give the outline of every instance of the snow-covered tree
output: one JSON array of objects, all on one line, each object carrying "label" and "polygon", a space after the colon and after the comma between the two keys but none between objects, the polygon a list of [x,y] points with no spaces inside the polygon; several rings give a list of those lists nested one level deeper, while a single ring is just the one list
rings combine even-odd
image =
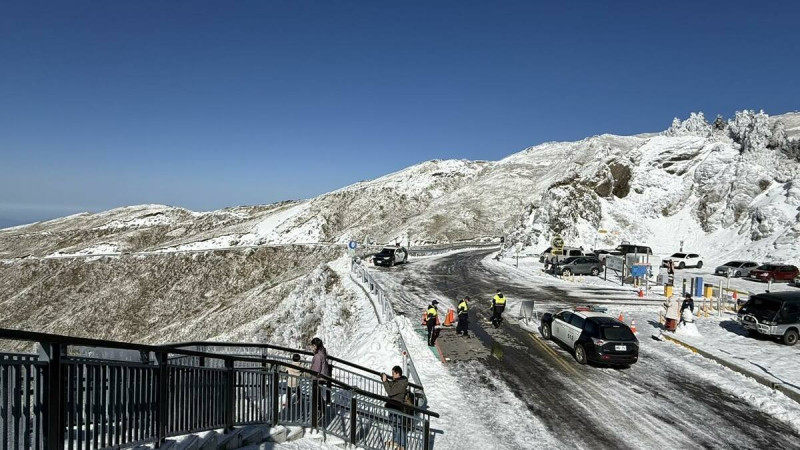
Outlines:
[{"label": "snow-covered tree", "polygon": [[787,134],[785,130],[785,125],[783,121],[778,120],[772,125],[771,135],[769,141],[769,147],[775,149],[786,149],[788,145],[788,139]]},{"label": "snow-covered tree", "polygon": [[722,115],[718,114],[712,125],[713,129],[721,131],[725,129],[726,125],[726,123]]},{"label": "snow-covered tree", "polygon": [[769,116],[762,110],[756,114],[753,110],[745,110],[743,111],[737,111],[733,120],[729,121],[729,132],[732,139],[741,145],[742,151],[745,152],[766,148],[769,143],[771,135],[769,120]]},{"label": "snow-covered tree", "polygon": [[689,117],[685,121],[675,118],[670,128],[664,133],[668,136],[681,136],[690,135],[703,137],[707,137],[711,135],[711,127],[706,120],[702,112],[696,113],[692,112]]}]

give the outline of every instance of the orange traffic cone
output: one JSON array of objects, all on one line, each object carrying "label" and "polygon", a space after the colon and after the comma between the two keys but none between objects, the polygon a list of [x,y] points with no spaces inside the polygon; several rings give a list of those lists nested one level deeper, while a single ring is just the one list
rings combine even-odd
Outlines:
[{"label": "orange traffic cone", "polygon": [[444,326],[447,327],[453,326],[452,325],[455,320],[455,316],[454,311],[451,307],[448,312],[445,319]]},{"label": "orange traffic cone", "polygon": [[634,318],[631,323],[630,328],[633,333],[637,333],[636,323]]},{"label": "orange traffic cone", "polygon": [[732,296],[733,300],[738,300],[738,295],[737,291],[733,291],[733,295]]},{"label": "orange traffic cone", "polygon": [[643,289],[640,288],[638,292],[638,297],[644,297],[644,293]]},{"label": "orange traffic cone", "polygon": [[423,312],[422,319],[422,324],[423,326],[427,325],[427,312]]},{"label": "orange traffic cone", "polygon": [[624,322],[624,317],[622,312],[621,311],[618,317],[618,319],[620,322]]}]

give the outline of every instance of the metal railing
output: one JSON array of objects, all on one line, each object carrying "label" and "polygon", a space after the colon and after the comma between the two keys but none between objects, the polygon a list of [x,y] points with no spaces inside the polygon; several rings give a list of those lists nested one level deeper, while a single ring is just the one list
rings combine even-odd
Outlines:
[{"label": "metal railing", "polygon": [[[397,402],[328,377],[316,375],[306,368],[277,359],[222,354],[175,348],[88,339],[4,329],[0,329],[0,339],[38,342],[41,350],[39,357],[23,358],[0,358],[0,443],[3,449],[95,449],[129,447],[142,444],[162,445],[168,437],[220,429],[230,433],[235,427],[251,424],[292,425],[321,429],[354,445],[369,449],[389,448],[393,437],[402,438],[407,449],[426,450],[431,449],[430,418],[439,415],[425,409]],[[142,353],[142,362],[75,356],[84,347],[127,350]]]}]

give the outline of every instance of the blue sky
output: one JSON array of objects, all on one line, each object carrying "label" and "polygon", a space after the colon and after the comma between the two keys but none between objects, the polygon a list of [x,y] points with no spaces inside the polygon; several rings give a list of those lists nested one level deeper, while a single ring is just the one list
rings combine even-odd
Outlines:
[{"label": "blue sky", "polygon": [[665,129],[674,116],[685,117],[692,111],[731,116],[736,109],[755,108],[774,114],[800,109],[798,77],[799,2],[503,2],[195,1],[5,1],[0,4],[0,226],[138,203],[161,203],[201,210],[308,197],[434,158],[496,159],[547,140],[573,140],[605,132],[628,134]]}]

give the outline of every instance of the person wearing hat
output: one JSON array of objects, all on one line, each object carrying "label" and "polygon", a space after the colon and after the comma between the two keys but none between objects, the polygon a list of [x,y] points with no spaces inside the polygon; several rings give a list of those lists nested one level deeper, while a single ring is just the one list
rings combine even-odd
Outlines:
[{"label": "person wearing hat", "polygon": [[468,303],[470,299],[466,295],[462,300],[457,306],[458,310],[458,324],[456,330],[456,334],[459,335],[463,334],[464,337],[469,337],[468,330],[468,314],[469,308]]},{"label": "person wearing hat", "polygon": [[494,327],[499,328],[503,321],[502,316],[506,303],[506,299],[502,294],[501,290],[498,289],[496,294],[492,300],[492,316],[491,320]]},{"label": "person wearing hat", "polygon": [[429,347],[434,345],[434,331],[438,315],[438,311],[435,305],[438,305],[438,301],[433,300],[427,309],[427,320],[426,324],[427,328],[428,343]]}]

